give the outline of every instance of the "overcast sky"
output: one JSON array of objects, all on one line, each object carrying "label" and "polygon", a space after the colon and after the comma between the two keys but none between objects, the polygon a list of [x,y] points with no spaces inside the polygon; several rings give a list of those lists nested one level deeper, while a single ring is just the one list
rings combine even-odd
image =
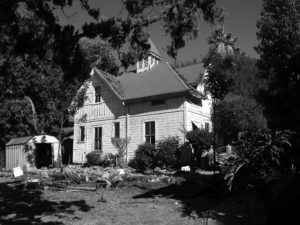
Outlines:
[{"label": "overcast sky", "polygon": [[[256,23],[260,16],[262,4],[262,0],[217,0],[218,4],[226,9],[227,13],[225,24],[225,32],[231,32],[234,37],[238,37],[237,46],[238,47],[247,54],[252,57],[258,57],[253,47],[257,45],[258,43],[256,36]],[[186,46],[186,47],[180,50],[178,56],[178,61],[192,60],[194,58],[198,58],[205,55],[208,49],[207,38],[212,30],[214,28],[203,22],[200,23],[200,36],[195,40],[189,41]],[[71,9],[66,10],[66,14],[70,16],[69,18],[60,13],[58,15],[63,24],[70,23],[74,25],[75,27],[80,28],[85,22],[92,21],[85,12],[80,9],[79,4],[76,3]],[[110,17],[119,15],[121,11],[122,5],[121,0],[92,0],[92,4],[96,6],[101,6],[101,16]],[[161,25],[157,24],[150,27],[149,30],[152,40],[162,55],[170,61],[172,60],[167,55],[164,49],[168,42],[168,40],[160,28]]]}]

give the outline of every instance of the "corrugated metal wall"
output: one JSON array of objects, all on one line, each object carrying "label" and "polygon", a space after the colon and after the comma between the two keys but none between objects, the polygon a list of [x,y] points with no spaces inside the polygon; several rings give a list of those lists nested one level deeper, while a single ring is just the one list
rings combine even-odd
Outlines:
[{"label": "corrugated metal wall", "polygon": [[20,166],[23,170],[26,166],[26,154],[24,150],[24,146],[26,145],[13,145],[11,146],[6,146],[6,170],[11,170],[15,167],[16,167]]}]

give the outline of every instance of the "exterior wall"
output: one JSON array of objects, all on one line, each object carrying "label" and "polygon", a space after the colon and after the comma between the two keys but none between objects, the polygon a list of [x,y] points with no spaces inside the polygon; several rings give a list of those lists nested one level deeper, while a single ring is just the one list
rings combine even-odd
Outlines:
[{"label": "exterior wall", "polygon": [[[73,163],[81,163],[85,162],[85,155],[90,152],[94,150],[94,131],[95,127],[102,127],[102,149],[104,153],[115,153],[116,151],[111,142],[111,137],[113,137],[114,131],[114,122],[120,122],[120,137],[125,138],[125,129],[126,125],[125,120],[126,116],[125,115],[126,109],[114,94],[98,77],[94,77],[88,86],[86,94],[87,97],[83,107],[79,109],[75,116],[73,148]],[[101,86],[101,98],[100,102],[95,103],[95,86]],[[80,126],[84,126],[85,130],[85,138],[83,142],[79,140],[80,132]]]},{"label": "exterior wall", "polygon": [[129,105],[129,135],[131,139],[128,148],[128,158],[134,157],[134,152],[140,144],[145,143],[145,122],[155,121],[155,140],[157,141],[170,136],[178,136],[183,143],[184,139],[184,133],[182,132],[184,129],[184,97],[178,98],[171,98],[165,100],[165,104],[153,106],[150,101],[136,104]]},{"label": "exterior wall", "polygon": [[205,127],[205,123],[209,123],[209,131],[212,131],[211,111],[212,103],[211,98],[207,100],[202,100],[202,106],[198,105],[195,104],[190,101],[187,100],[186,105],[186,127],[187,131],[193,130],[192,129],[192,122],[195,122],[198,127],[202,129],[206,128]]},{"label": "exterior wall", "polygon": [[[94,150],[95,127],[102,127],[102,147],[103,153],[116,153],[116,150],[112,144],[111,139],[114,135],[114,122],[120,122],[120,138],[130,137],[130,142],[128,148],[128,158],[132,157],[139,144],[143,143],[145,140],[145,122],[150,121],[155,121],[155,139],[160,140],[169,136],[179,136],[183,142],[184,136],[182,131],[184,127],[184,102],[186,100],[182,97],[165,99],[165,104],[152,105],[150,101],[135,103],[127,105],[128,115],[126,115],[126,108],[120,104],[120,102],[107,97],[107,99],[110,99],[110,103],[119,104],[121,105],[123,115],[117,115],[121,114],[117,106],[115,109],[108,113],[98,117],[89,116],[94,112],[88,110],[91,106],[87,103],[81,110],[87,112],[86,121],[80,120],[80,116],[76,115],[76,119],[74,129],[74,140],[73,163],[84,163],[86,159],[85,155]],[[79,142],[80,126],[85,126],[85,138],[84,142]],[[105,106],[106,102],[95,105]],[[91,91],[87,93],[91,95]]]}]

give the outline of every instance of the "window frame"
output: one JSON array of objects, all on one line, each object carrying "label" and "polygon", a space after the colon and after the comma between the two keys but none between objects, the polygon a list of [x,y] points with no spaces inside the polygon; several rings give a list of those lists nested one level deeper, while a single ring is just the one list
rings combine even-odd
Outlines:
[{"label": "window frame", "polygon": [[94,102],[97,103],[101,102],[102,93],[102,89],[100,85],[94,87],[95,93],[95,95]]},{"label": "window frame", "polygon": [[[94,150],[97,151],[101,151],[102,149],[102,128],[101,126],[99,127],[94,127]],[[100,133],[100,138],[99,136]]]},{"label": "window frame", "polygon": [[144,122],[144,134],[145,142],[151,144],[151,145],[155,144],[156,140],[156,130],[155,121],[148,121]]},{"label": "window frame", "polygon": [[114,137],[116,138],[120,138],[120,122],[114,122]]},{"label": "window frame", "polygon": [[144,68],[148,68],[149,66],[149,59],[147,58],[145,59],[144,60]]},{"label": "window frame", "polygon": [[84,142],[85,140],[85,126],[79,126],[78,143],[79,142]]}]

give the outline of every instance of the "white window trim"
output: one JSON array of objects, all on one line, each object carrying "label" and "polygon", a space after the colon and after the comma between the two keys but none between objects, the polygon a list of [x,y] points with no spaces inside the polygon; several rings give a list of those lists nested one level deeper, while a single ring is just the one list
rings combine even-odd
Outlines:
[{"label": "white window trim", "polygon": [[142,135],[141,143],[145,143],[146,142],[145,133],[145,123],[148,122],[154,122],[155,124],[155,143],[157,143],[158,139],[157,140],[158,134],[158,121],[154,119],[147,119],[149,120],[144,120],[140,121],[142,122],[142,133],[141,137]]}]

